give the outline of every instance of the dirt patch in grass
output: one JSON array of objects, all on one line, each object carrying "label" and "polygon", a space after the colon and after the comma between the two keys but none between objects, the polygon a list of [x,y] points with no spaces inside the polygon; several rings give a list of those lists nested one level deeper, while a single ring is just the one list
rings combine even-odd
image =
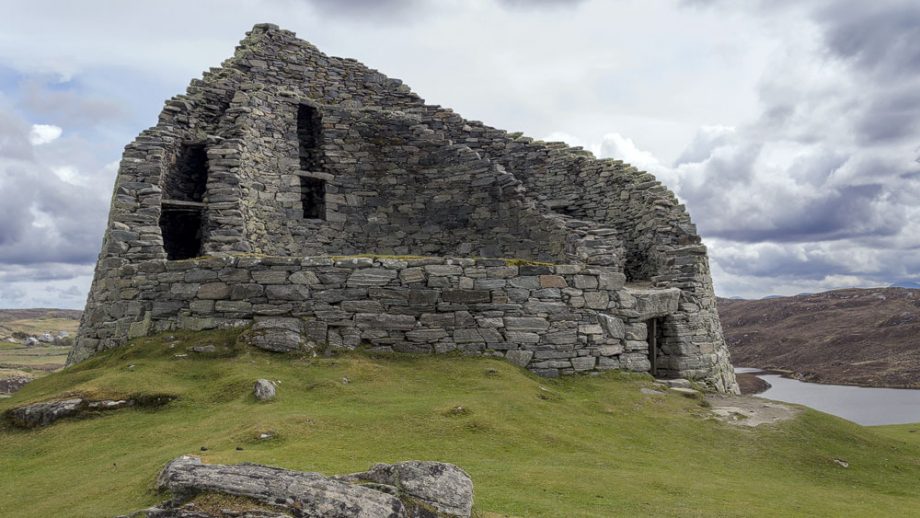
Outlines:
[{"label": "dirt patch in grass", "polygon": [[754,397],[742,396],[708,395],[705,400],[709,403],[709,407],[714,415],[720,420],[727,423],[742,426],[755,427],[764,424],[776,424],[793,418],[800,414],[801,410],[795,407]]}]

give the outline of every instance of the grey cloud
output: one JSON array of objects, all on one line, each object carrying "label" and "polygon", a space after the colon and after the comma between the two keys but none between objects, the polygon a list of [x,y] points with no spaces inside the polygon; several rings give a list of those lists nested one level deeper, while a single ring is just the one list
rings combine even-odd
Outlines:
[{"label": "grey cloud", "polygon": [[875,93],[875,97],[862,115],[858,123],[858,129],[865,142],[884,142],[897,141],[906,138],[916,138],[920,127],[920,82],[914,82],[898,88],[881,89]]},{"label": "grey cloud", "polygon": [[582,0],[497,0],[499,4],[510,8],[521,9],[559,8],[575,7],[585,2]]},{"label": "grey cloud", "polygon": [[359,22],[362,18],[372,16],[368,21],[379,21],[381,17],[386,18],[404,18],[408,15],[417,15],[427,10],[427,4],[420,0],[351,0],[347,1],[335,0],[302,0],[312,6],[321,14],[339,17],[345,17]]},{"label": "grey cloud", "polygon": [[20,84],[21,92],[21,101],[24,107],[37,115],[42,116],[60,125],[89,125],[124,118],[127,114],[123,107],[118,103],[108,99],[84,94],[68,89],[51,89],[45,82],[32,78]]},{"label": "grey cloud", "polygon": [[32,148],[28,137],[30,128],[24,121],[4,111],[3,107],[0,105],[0,159],[5,158],[10,159],[29,160],[33,158]]},{"label": "grey cloud", "polygon": [[855,63],[862,68],[891,78],[920,74],[920,4],[913,0],[899,1],[868,2],[860,0],[831,2],[815,12],[813,19],[825,29],[824,37],[829,49],[836,54]]},{"label": "grey cloud", "polygon": [[51,262],[37,262],[30,264],[0,264],[0,283],[45,283],[72,279],[83,276],[90,276],[93,272],[93,264],[74,264]]},{"label": "grey cloud", "polygon": [[[731,134],[698,135],[674,164],[687,176],[678,189],[705,235],[740,243],[796,243],[873,240],[896,236],[920,222],[910,209],[917,203],[913,194],[919,190],[917,151],[911,151],[901,143],[920,143],[920,24],[920,5],[915,2],[861,2],[823,1],[818,8],[805,7],[822,36],[826,53],[808,58],[790,57],[784,59],[818,59],[817,64],[804,67],[809,73],[832,74],[821,69],[821,60],[842,60],[850,65],[839,79],[826,75],[797,80],[794,67],[781,60],[766,71],[758,89],[763,108],[758,119]],[[803,266],[790,259],[776,258],[776,267],[785,264],[790,273],[847,272],[845,267],[834,269],[812,256]],[[761,15],[789,16],[803,5],[793,2],[757,2],[755,12]],[[771,165],[770,152],[786,147],[796,158],[783,166]],[[693,7],[733,9],[738,5],[717,0],[683,2]],[[894,254],[887,257],[893,270],[905,263]],[[724,263],[725,271],[742,272],[737,264]],[[764,276],[765,272],[751,267],[746,274]]]},{"label": "grey cloud", "polygon": [[[101,190],[91,185],[76,185],[64,182],[36,157],[18,158],[2,157],[0,161],[0,265],[54,263],[87,264],[94,260],[98,252],[105,220],[108,196]],[[17,129],[27,136],[28,125],[18,123]],[[0,111],[0,121],[3,117],[17,119],[14,115]],[[57,142],[43,146],[53,149]]]}]

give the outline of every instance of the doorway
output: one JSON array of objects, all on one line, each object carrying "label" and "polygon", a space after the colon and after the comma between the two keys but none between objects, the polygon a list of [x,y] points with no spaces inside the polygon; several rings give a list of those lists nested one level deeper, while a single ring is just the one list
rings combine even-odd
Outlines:
[{"label": "doorway", "polygon": [[663,318],[654,318],[646,321],[648,349],[648,357],[650,365],[650,374],[655,377],[658,377],[659,370],[664,370],[662,364],[663,356],[661,352],[663,325]]}]

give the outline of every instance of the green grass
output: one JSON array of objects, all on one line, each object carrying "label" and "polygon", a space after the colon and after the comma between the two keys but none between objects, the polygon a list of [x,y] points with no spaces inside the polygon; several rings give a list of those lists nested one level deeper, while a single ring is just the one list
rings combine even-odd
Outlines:
[{"label": "green grass", "polygon": [[873,427],[873,430],[884,436],[900,440],[920,446],[920,423],[913,424],[891,425]]},{"label": "green grass", "polygon": [[[617,373],[550,380],[538,378],[503,361],[481,358],[435,356],[376,358],[359,355],[313,359],[271,355],[236,346],[234,331],[151,337],[30,383],[10,399],[0,401],[0,410],[69,393],[114,396],[137,393],[173,393],[180,399],[160,409],[123,410],[88,419],[64,421],[32,432],[0,427],[0,516],[111,516],[139,509],[165,499],[153,491],[154,477],[166,462],[181,454],[197,454],[214,463],[254,462],[331,474],[363,470],[375,463],[415,459],[448,461],[463,467],[474,479],[477,513],[519,516],[902,516],[920,513],[920,443],[888,430],[865,428],[809,409],[792,421],[751,429],[714,421],[699,401],[675,395],[643,395],[639,389],[651,385],[649,377]],[[263,377],[280,381],[277,400],[258,404],[251,395],[253,380]],[[205,359],[187,351],[192,345],[217,344],[218,352]],[[277,438],[260,442],[258,434],[273,431]],[[848,470],[834,464],[834,457],[850,462]]]}]

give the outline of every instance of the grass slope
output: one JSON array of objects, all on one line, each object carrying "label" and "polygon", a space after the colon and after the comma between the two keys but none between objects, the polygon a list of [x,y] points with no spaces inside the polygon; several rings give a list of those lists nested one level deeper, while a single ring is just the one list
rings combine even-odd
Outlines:
[{"label": "grass slope", "polygon": [[[474,479],[477,511],[481,516],[605,516],[628,515],[685,516],[859,516],[920,514],[920,444],[812,411],[778,426],[744,429],[713,421],[699,401],[675,395],[644,395],[639,389],[650,385],[649,378],[618,373],[551,380],[537,378],[500,360],[438,356],[373,358],[356,354],[335,358],[309,359],[270,355],[236,346],[234,332],[214,332],[149,338],[36,381],[0,404],[0,410],[74,391],[99,396],[169,392],[180,399],[159,410],[123,410],[88,419],[64,421],[33,432],[0,427],[0,516],[110,516],[135,510],[164,499],[153,491],[154,478],[166,461],[189,452],[216,463],[257,462],[295,469],[339,473],[362,470],[375,463],[415,459],[448,461],[463,467]],[[257,403],[251,395],[252,382],[261,376],[280,381],[278,397],[274,402]],[[203,358],[186,350],[198,344],[217,344],[217,353]],[[277,433],[276,439],[260,441],[257,436],[266,430]],[[839,468],[832,459],[847,459],[850,469]]]}]

